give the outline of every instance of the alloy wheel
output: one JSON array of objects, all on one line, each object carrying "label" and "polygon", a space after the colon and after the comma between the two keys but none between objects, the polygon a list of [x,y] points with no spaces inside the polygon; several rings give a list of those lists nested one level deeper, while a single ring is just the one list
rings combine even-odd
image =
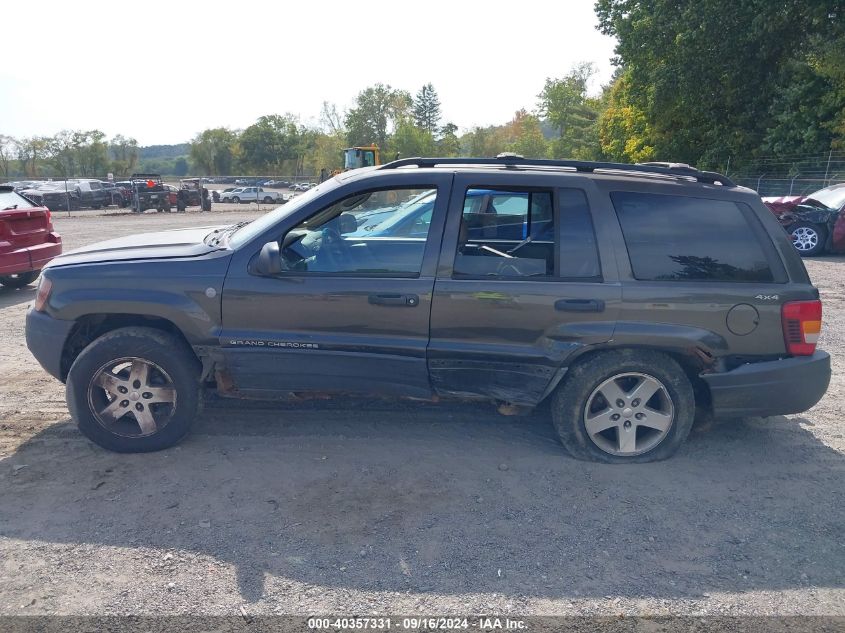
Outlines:
[{"label": "alloy wheel", "polygon": [[651,451],[665,438],[671,427],[674,419],[674,406],[666,386],[655,377],[643,373],[627,372],[618,374],[606,380],[593,390],[587,401],[584,412],[584,422],[587,433],[593,443],[604,452],[618,456],[632,456]]},{"label": "alloy wheel", "polygon": [[819,236],[817,231],[810,227],[802,226],[795,229],[791,234],[794,246],[798,251],[803,252],[811,251],[813,249],[819,244]]},{"label": "alloy wheel", "polygon": [[126,437],[140,437],[152,435],[166,426],[176,410],[176,390],[172,379],[161,367],[148,360],[135,357],[129,357],[110,361],[95,372],[88,386],[88,403],[99,424],[111,433]]}]

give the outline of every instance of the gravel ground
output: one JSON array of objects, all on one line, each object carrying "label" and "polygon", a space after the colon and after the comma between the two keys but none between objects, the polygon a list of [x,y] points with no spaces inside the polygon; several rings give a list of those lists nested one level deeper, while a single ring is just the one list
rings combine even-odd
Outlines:
[{"label": "gravel ground", "polygon": [[[670,461],[649,465],[613,467],[580,463],[565,456],[543,411],[524,417],[500,417],[492,407],[376,401],[318,401],[268,404],[210,400],[193,434],[178,448],[150,455],[119,455],[103,451],[80,436],[68,418],[62,385],[44,373],[24,347],[24,314],[34,290],[0,291],[0,601],[0,614],[229,614],[405,614],[495,613],[503,615],[600,614],[845,615],[845,543],[842,343],[845,336],[845,258],[819,258],[806,262],[826,304],[822,347],[833,353],[835,375],[826,399],[805,415],[762,419],[720,420],[696,427],[682,451]],[[258,215],[244,206],[221,207],[206,215],[98,213],[57,214],[55,221],[67,249],[137,231],[233,222]]]}]

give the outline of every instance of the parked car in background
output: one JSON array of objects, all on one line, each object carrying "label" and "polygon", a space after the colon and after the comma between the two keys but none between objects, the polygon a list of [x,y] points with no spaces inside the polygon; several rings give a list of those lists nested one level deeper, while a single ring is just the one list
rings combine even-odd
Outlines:
[{"label": "parked car in background", "polygon": [[18,193],[10,185],[0,185],[0,285],[13,288],[21,288],[35,281],[43,267],[53,258],[61,254],[62,248],[61,236],[53,230],[50,210],[43,206],[39,206]]},{"label": "parked car in background", "polygon": [[764,204],[773,212],[792,239],[793,244],[802,256],[814,256],[829,251],[845,252],[845,182],[825,188],[805,196],[767,197],[763,199]]},{"label": "parked car in background", "polygon": [[127,182],[125,186],[115,182],[103,182],[103,188],[106,194],[106,199],[105,206],[114,205],[123,208],[128,207],[131,202],[131,190]]},{"label": "parked car in background", "polygon": [[67,211],[78,209],[82,207],[78,192],[69,182],[61,181],[43,181],[34,183],[31,187],[18,191],[36,205],[47,208],[54,212],[62,210]]},{"label": "parked car in background", "polygon": [[287,199],[279,192],[266,190],[261,187],[242,187],[221,195],[221,202],[230,202],[234,203],[249,202],[261,202],[269,204],[274,203],[284,203]]},{"label": "parked car in background", "polygon": [[236,189],[235,187],[229,187],[231,188],[226,188],[222,190],[212,190],[211,193],[213,202],[221,202],[224,194],[230,193]]},{"label": "parked car in background", "polygon": [[155,209],[160,212],[171,212],[170,194],[162,180],[159,174],[140,173],[133,174],[130,181],[133,193],[133,199],[132,203],[134,211],[141,213],[148,209]]}]

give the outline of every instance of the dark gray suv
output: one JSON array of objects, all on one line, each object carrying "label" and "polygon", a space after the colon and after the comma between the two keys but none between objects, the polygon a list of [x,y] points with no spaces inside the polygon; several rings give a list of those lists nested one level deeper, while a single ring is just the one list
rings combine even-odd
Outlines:
[{"label": "dark gray suv", "polygon": [[757,195],[721,175],[672,164],[633,165],[525,159],[511,155],[492,159],[409,159],[341,174],[257,220],[228,227],[178,230],[107,241],[60,256],[44,269],[36,300],[27,317],[27,345],[48,373],[66,382],[68,406],[83,433],[101,446],[124,452],[160,450],[183,439],[198,414],[204,388],[215,387],[222,396],[262,399],[292,392],[372,393],[402,397],[478,399],[531,408],[547,400],[563,445],[577,458],[609,462],[645,462],[669,457],[687,437],[697,411],[723,416],[765,416],[805,411],[823,397],[830,378],[830,356],[815,349],[821,323],[820,298],[788,237]]}]

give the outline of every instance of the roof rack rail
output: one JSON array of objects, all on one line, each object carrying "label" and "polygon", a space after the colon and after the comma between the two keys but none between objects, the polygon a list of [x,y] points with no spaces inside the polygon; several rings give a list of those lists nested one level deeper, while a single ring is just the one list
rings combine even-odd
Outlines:
[{"label": "roof rack rail", "polygon": [[582,172],[592,173],[597,170],[642,173],[688,178],[707,184],[718,184],[728,187],[737,187],[735,183],[725,176],[716,172],[702,171],[681,163],[640,163],[636,164],[550,159],[527,159],[515,154],[501,154],[495,158],[429,158],[417,157],[401,159],[387,163],[376,168],[380,170],[395,169],[408,166],[415,166],[421,168],[449,165],[524,167],[567,168]]}]

